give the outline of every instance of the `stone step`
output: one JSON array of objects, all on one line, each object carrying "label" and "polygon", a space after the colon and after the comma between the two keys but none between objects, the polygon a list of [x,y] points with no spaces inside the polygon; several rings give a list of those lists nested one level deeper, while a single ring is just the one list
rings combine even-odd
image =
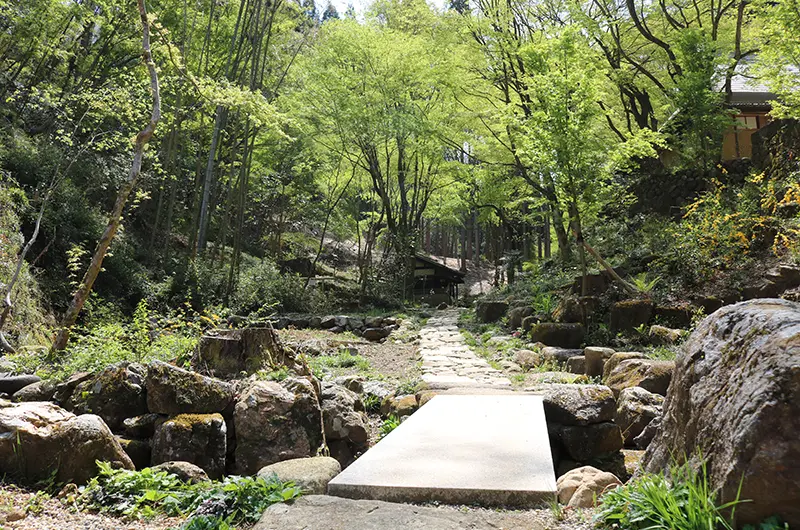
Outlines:
[{"label": "stone step", "polygon": [[426,502],[435,501],[451,504],[477,504],[487,506],[533,506],[550,502],[555,498],[556,484],[542,400],[541,396],[505,394],[492,395],[440,395],[435,397],[330,482],[328,490],[330,495],[358,499],[370,499],[394,502]]}]

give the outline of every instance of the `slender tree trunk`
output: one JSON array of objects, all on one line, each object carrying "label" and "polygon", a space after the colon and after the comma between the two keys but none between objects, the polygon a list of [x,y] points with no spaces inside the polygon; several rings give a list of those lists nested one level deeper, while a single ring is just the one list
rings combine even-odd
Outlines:
[{"label": "slender tree trunk", "polygon": [[140,175],[145,145],[151,138],[161,117],[159,83],[156,67],[151,55],[150,46],[150,28],[144,0],[137,0],[143,35],[142,44],[144,62],[149,72],[153,103],[150,120],[144,129],[137,134],[134,143],[134,156],[128,178],[120,189],[106,228],[98,243],[89,266],[62,320],[59,331],[53,345],[53,351],[63,350],[67,345],[71,331],[101,269],[103,261],[119,227],[125,205],[130,194],[135,187]]}]

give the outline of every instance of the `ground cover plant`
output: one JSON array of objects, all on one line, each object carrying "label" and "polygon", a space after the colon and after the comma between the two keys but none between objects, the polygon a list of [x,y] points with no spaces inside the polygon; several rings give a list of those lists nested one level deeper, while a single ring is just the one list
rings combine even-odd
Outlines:
[{"label": "ground cover plant", "polygon": [[283,483],[274,476],[270,478],[229,476],[221,481],[205,481],[192,484],[187,484],[173,474],[148,468],[137,471],[114,469],[107,463],[98,462],[100,473],[84,487],[74,502],[82,509],[108,513],[133,519],[154,517],[157,513],[172,516],[188,516],[190,520],[182,527],[194,530],[209,528],[224,528],[257,521],[268,506],[276,503],[292,501],[302,495],[303,491],[292,483]]}]

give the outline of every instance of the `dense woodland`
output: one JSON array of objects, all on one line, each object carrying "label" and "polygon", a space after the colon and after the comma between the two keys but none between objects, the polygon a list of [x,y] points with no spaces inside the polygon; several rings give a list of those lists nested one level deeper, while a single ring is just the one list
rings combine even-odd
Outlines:
[{"label": "dense woodland", "polygon": [[[118,348],[120,359],[141,354],[142,342],[166,359],[190,347],[197,330],[235,314],[256,319],[280,312],[329,312],[342,308],[396,307],[406,303],[415,252],[460,259],[463,268],[491,267],[496,285],[534,297],[607,266],[623,267],[623,288],[651,290],[676,299],[746,279],[770,260],[800,260],[800,181],[794,145],[775,144],[768,164],[721,163],[722,135],[734,125],[737,111],[729,105],[735,77],[755,78],[777,95],[773,118],[800,118],[800,14],[796,0],[471,0],[454,0],[442,10],[419,0],[376,0],[362,11],[283,0],[0,0],[0,273],[2,350],[47,352],[66,348],[73,358],[90,358],[95,347]],[[317,274],[336,278],[325,290],[283,265],[297,258],[310,259]]]}]

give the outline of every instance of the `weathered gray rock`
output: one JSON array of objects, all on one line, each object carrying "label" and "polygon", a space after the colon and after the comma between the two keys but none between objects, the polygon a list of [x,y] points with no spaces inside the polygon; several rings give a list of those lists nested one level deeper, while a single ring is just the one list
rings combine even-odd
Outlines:
[{"label": "weathered gray rock", "polygon": [[77,414],[91,413],[100,416],[113,431],[121,429],[124,419],[145,414],[147,410],[146,396],[144,386],[144,379],[145,369],[141,364],[122,362],[108,367],[92,377],[77,384],[69,401],[69,410]]},{"label": "weathered gray rock", "polygon": [[365,381],[363,377],[354,375],[347,375],[345,376],[341,376],[334,379],[333,383],[344,387],[349,390],[358,394],[362,394],[364,391],[364,385]]},{"label": "weathered gray rock", "polygon": [[532,315],[534,312],[532,307],[517,307],[509,310],[508,313],[508,327],[513,330],[521,327],[523,319]]},{"label": "weathered gray rock", "polygon": [[322,442],[322,414],[314,386],[307,378],[286,379],[282,383],[258,381],[247,388],[237,400],[234,412],[236,443],[235,455],[237,472],[246,475],[252,475],[265,466],[284,460],[315,455]]},{"label": "weathered gray rock", "polygon": [[321,318],[320,323],[320,327],[324,329],[329,329],[337,325],[336,322],[336,317],[332,315],[328,315]]},{"label": "weathered gray rock", "polygon": [[195,368],[209,371],[215,376],[236,376],[242,372],[250,374],[262,369],[281,367],[285,367],[299,374],[304,373],[302,366],[297,363],[293,353],[283,347],[273,329],[269,327],[226,330],[215,330],[201,337],[196,353],[192,361]]},{"label": "weathered gray rock", "polygon": [[155,432],[156,425],[163,419],[167,419],[155,413],[149,413],[139,416],[127,418],[123,421],[123,428],[126,435],[131,438],[140,439],[151,438]]},{"label": "weathered gray rock", "polygon": [[585,336],[585,329],[583,325],[578,323],[558,323],[546,322],[533,325],[530,332],[530,337],[533,342],[541,342],[548,346],[554,346],[564,348],[579,348]]},{"label": "weathered gray rock", "polygon": [[505,315],[508,310],[508,303],[500,301],[479,301],[476,306],[476,316],[478,321],[484,323],[490,323],[499,321]]},{"label": "weathered gray rock", "polygon": [[616,452],[623,448],[623,441],[619,427],[614,422],[605,422],[586,425],[565,425],[555,430],[568,455],[573,459],[579,462],[584,462]]},{"label": "weathered gray rock", "polygon": [[571,349],[547,346],[541,349],[541,354],[543,359],[561,364],[566,364],[571,358],[575,357],[582,356],[584,350],[578,349]]},{"label": "weathered gray rock", "polygon": [[525,370],[528,370],[541,364],[544,359],[543,355],[539,352],[526,349],[514,351],[513,360]]},{"label": "weathered gray rock", "polygon": [[597,423],[613,421],[616,408],[616,404],[612,392],[608,387],[601,385],[585,385],[552,384],[540,386],[537,392],[543,395],[545,413],[548,423],[556,423],[566,425],[587,425]]},{"label": "weathered gray rock", "polygon": [[14,401],[19,402],[46,401],[51,401],[55,395],[56,385],[52,381],[44,380],[26,386],[14,393],[13,397]]},{"label": "weathered gray rock", "polygon": [[72,404],[71,400],[76,387],[83,382],[93,377],[93,374],[89,372],[78,372],[73,374],[61,383],[57,384],[53,399],[55,403],[66,409],[72,408]]},{"label": "weathered gray rock", "polygon": [[525,390],[528,391],[535,391],[540,385],[553,384],[567,384],[572,385],[578,383],[589,382],[585,375],[574,374],[569,372],[555,371],[547,371],[543,372],[535,372],[526,377],[526,381],[533,385]]},{"label": "weathered gray rock", "polygon": [[643,353],[637,352],[615,352],[605,361],[603,368],[603,381],[605,382],[614,368],[622,362],[631,359],[644,359],[645,357]]},{"label": "weathered gray rock", "polygon": [[712,488],[720,493],[721,503],[735,499],[741,480],[741,498],[752,500],[736,507],[737,524],[757,524],[768,516],[777,515],[791,527],[800,526],[800,429],[800,304],[776,299],[743,302],[722,308],[702,322],[684,345],[684,353],[679,356],[664,408],[661,430],[648,448],[644,462],[646,471],[660,471],[668,467],[673,457],[696,459],[699,450],[707,461],[708,477]]},{"label": "weathered gray rock", "polygon": [[415,395],[401,395],[397,396],[391,396],[387,398],[382,402],[380,412],[383,417],[387,417],[393,415],[400,417],[408,416],[414,413],[418,407],[418,403]]},{"label": "weathered gray rock", "polygon": [[363,383],[363,388],[362,393],[364,397],[373,396],[382,402],[385,399],[393,394],[393,388],[387,383],[380,381],[367,381]]},{"label": "weathered gray rock", "polygon": [[362,447],[368,443],[368,420],[366,416],[363,403],[357,394],[339,385],[327,383],[323,385],[321,395],[323,420],[326,439],[331,440],[344,440]]},{"label": "weathered gray rock", "polygon": [[557,483],[558,498],[559,502],[573,508],[592,508],[605,493],[623,484],[615,475],[590,466],[584,466],[570,471],[558,478]]},{"label": "weathered gray rock", "polygon": [[205,376],[176,367],[160,361],[153,361],[148,366],[146,379],[147,405],[150,412],[171,415],[187,413],[204,414],[224,411],[233,401],[233,390],[231,385],[223,381]]},{"label": "weathered gray rock", "polygon": [[307,495],[290,504],[279,503],[268,508],[253,530],[384,530],[388,529],[441,530],[487,530],[501,528],[524,528],[532,530],[545,530],[544,526],[537,523],[531,524],[529,518],[516,517],[515,512],[505,512],[489,510],[472,510],[467,512],[443,507],[422,506],[371,500],[356,500],[324,495]]},{"label": "weathered gray rock", "polygon": [[34,383],[41,381],[41,378],[35,375],[0,375],[0,393],[4,393],[10,395],[14,394],[25,387]]},{"label": "weathered gray rock", "polygon": [[665,346],[674,345],[678,343],[689,334],[686,330],[674,329],[659,325],[654,325],[650,327],[648,335],[649,342],[654,345],[661,345]]},{"label": "weathered gray rock", "polygon": [[341,465],[336,459],[331,457],[320,456],[314,457],[287,460],[266,466],[258,472],[258,476],[268,481],[273,475],[283,482],[292,482],[309,494],[320,494],[324,495],[327,491],[327,485],[333,478],[341,472]]},{"label": "weathered gray rock", "polygon": [[585,320],[584,309],[578,299],[574,297],[566,297],[561,300],[556,308],[553,312],[554,321],[566,323],[581,323]]},{"label": "weathered gray rock", "polygon": [[567,370],[571,373],[578,374],[585,374],[586,368],[585,362],[585,358],[582,354],[578,356],[575,356],[568,359],[566,365]]},{"label": "weathered gray rock", "polygon": [[585,360],[585,372],[588,377],[598,377],[603,375],[603,368],[606,362],[615,352],[612,348],[597,347],[593,346],[584,348],[583,353]]},{"label": "weathered gray rock", "polygon": [[638,436],[634,438],[633,443],[637,449],[644,450],[648,447],[657,434],[661,426],[661,416],[658,416],[649,423]]},{"label": "weathered gray rock", "polygon": [[378,341],[387,337],[391,334],[391,330],[387,328],[381,327],[376,327],[372,328],[368,328],[364,329],[362,336],[365,339],[373,342]]},{"label": "weathered gray rock", "polygon": [[122,448],[131,460],[137,470],[140,470],[150,466],[151,462],[151,446],[149,441],[124,438],[125,437],[116,436],[116,438]]},{"label": "weathered gray rock", "polygon": [[654,393],[665,396],[675,367],[675,361],[669,361],[646,359],[631,359],[620,362],[611,372],[605,382],[617,396],[622,389],[637,386]]},{"label": "weathered gray rock", "polygon": [[189,462],[181,461],[167,461],[151,467],[156,470],[163,471],[175,475],[184,482],[191,484],[196,484],[202,482],[206,482],[210,480],[208,476],[204,470],[198,466]]},{"label": "weathered gray rock", "polygon": [[156,428],[152,443],[152,465],[173,461],[184,461],[192,463],[200,467],[213,479],[221,478],[224,473],[227,444],[227,428],[223,418],[219,413],[213,414],[180,414],[161,423]]},{"label": "weathered gray rock", "polygon": [[610,328],[612,332],[631,331],[642,325],[648,324],[653,314],[654,306],[652,300],[633,299],[615,303],[612,307],[610,313]]},{"label": "weathered gray rock", "polygon": [[7,401],[0,401],[0,474],[15,478],[21,482],[30,483],[54,478],[56,482],[83,484],[97,473],[96,460],[107,461],[120,468],[133,469],[133,464],[102,419],[95,415],[76,416],[52,403],[36,402],[13,404]]},{"label": "weathered gray rock", "polygon": [[661,395],[652,393],[639,386],[621,389],[618,399],[615,420],[621,431],[626,444],[633,444],[636,437],[640,435],[645,428],[654,419],[661,416],[664,399]]}]

